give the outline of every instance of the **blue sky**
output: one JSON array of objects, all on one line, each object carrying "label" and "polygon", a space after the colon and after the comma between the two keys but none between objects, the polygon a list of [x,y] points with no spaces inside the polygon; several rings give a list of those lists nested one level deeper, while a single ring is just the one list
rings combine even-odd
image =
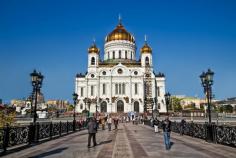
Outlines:
[{"label": "blue sky", "polygon": [[221,99],[235,96],[236,82],[236,1],[232,0],[162,0],[153,0],[139,1],[135,0],[103,1],[91,1],[67,0],[63,1],[57,0],[0,0],[0,97],[6,102],[14,98],[22,98],[27,96],[31,93],[32,89],[29,75],[35,68],[43,73],[45,77],[43,88],[42,90],[46,99],[62,99],[71,100],[74,87],[74,82],[76,73],[86,71],[87,63],[87,49],[91,44],[94,36],[97,44],[102,50],[101,57],[103,57],[103,48],[105,36],[114,29],[118,22],[118,14],[121,13],[123,23],[127,30],[135,36],[137,45],[137,58],[139,58],[139,50],[142,46],[144,42],[144,34],[148,35],[148,42],[153,49],[154,68],[156,72],[162,71],[166,76],[166,89],[173,94],[184,94],[190,96],[203,96],[202,88],[200,83],[199,76],[202,71],[211,68],[215,73],[213,91],[217,99]]}]

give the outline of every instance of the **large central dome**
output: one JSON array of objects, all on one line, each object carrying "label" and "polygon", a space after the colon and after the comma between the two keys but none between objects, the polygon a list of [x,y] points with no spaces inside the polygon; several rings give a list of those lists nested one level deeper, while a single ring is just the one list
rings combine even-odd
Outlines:
[{"label": "large central dome", "polygon": [[124,40],[129,41],[135,43],[135,40],[133,36],[127,31],[126,30],[122,24],[120,23],[119,23],[114,30],[110,33],[108,35],[105,40],[105,42],[108,42],[118,40]]}]

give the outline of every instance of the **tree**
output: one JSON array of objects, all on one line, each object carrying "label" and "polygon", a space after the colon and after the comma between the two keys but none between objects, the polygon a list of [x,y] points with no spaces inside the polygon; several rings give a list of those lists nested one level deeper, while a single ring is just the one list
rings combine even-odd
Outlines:
[{"label": "tree", "polygon": [[223,113],[224,109],[223,106],[218,106],[217,111],[221,113]]},{"label": "tree", "polygon": [[67,107],[67,111],[73,111],[74,107],[73,105],[68,105]]},{"label": "tree", "polygon": [[13,122],[14,124],[15,112],[12,112],[12,111],[8,113],[7,114],[7,110],[3,111],[0,111],[0,127],[3,127],[7,124],[11,125]]},{"label": "tree", "polygon": [[182,111],[181,101],[182,99],[174,97],[172,97],[171,100],[171,105],[175,113],[176,112]]},{"label": "tree", "polygon": [[224,105],[223,108],[224,112],[228,113],[232,113],[233,111],[233,106],[228,104],[229,105]]}]

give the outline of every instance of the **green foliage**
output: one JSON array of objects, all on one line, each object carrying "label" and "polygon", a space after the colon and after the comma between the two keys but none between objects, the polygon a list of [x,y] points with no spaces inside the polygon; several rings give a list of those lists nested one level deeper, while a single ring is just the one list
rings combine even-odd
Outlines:
[{"label": "green foliage", "polygon": [[74,107],[73,105],[68,105],[67,107],[67,111],[73,111]]},{"label": "green foliage", "polygon": [[56,112],[57,110],[57,108],[53,106],[50,106],[46,109],[50,112]]},{"label": "green foliage", "polygon": [[11,112],[7,113],[6,111],[0,111],[0,127],[3,127],[7,124],[11,125],[13,122],[14,124],[15,112]]},{"label": "green foliage", "polygon": [[223,108],[224,112],[228,113],[232,113],[233,111],[233,106],[231,105],[224,105]]},{"label": "green foliage", "polygon": [[193,103],[191,104],[190,104],[184,107],[185,109],[194,110],[198,108],[196,108],[194,103]]},{"label": "green foliage", "polygon": [[200,107],[201,110],[204,110],[204,105],[201,104]]},{"label": "green foliage", "polygon": [[221,113],[225,112],[224,111],[224,110],[223,106],[219,106],[217,110]]},{"label": "green foliage", "polygon": [[234,109],[232,105],[222,105],[217,107],[217,111],[221,113],[225,112],[226,113],[231,113],[235,110]]},{"label": "green foliage", "polygon": [[182,111],[181,101],[182,99],[174,97],[172,97],[171,100],[171,105],[173,109],[175,112],[179,112]]}]

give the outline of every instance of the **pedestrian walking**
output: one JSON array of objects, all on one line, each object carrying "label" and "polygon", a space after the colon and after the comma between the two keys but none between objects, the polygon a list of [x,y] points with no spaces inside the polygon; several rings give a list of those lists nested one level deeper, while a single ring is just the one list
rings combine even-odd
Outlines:
[{"label": "pedestrian walking", "polygon": [[108,123],[108,127],[109,131],[111,131],[112,119],[109,115],[107,122]]},{"label": "pedestrian walking", "polygon": [[156,117],[153,122],[154,126],[154,129],[155,133],[158,133],[159,131],[158,127],[159,123],[159,121]]},{"label": "pedestrian walking", "polygon": [[102,118],[101,121],[102,126],[102,130],[105,130],[105,125],[106,123],[105,118]]},{"label": "pedestrian walking", "polygon": [[89,136],[88,137],[88,147],[92,146],[91,145],[91,137],[93,140],[93,145],[96,146],[97,145],[96,140],[97,125],[95,118],[90,118],[88,125],[88,132]]},{"label": "pedestrian walking", "polygon": [[171,146],[170,145],[170,139],[171,125],[171,120],[170,122],[168,115],[162,123],[163,132],[164,136],[164,141],[166,150],[169,150]]},{"label": "pedestrian walking", "polygon": [[119,118],[115,118],[114,121],[115,129],[117,129],[119,120],[117,119]]},{"label": "pedestrian walking", "polygon": [[180,135],[183,136],[185,127],[186,126],[186,122],[185,119],[182,119],[180,123]]}]

